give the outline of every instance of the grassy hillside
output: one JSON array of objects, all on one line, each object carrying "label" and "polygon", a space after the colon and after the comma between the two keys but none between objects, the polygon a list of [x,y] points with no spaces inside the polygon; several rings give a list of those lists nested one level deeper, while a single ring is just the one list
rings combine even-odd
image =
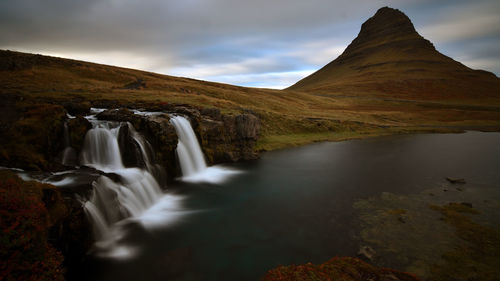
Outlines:
[{"label": "grassy hillside", "polygon": [[296,83],[289,89],[304,91],[316,94],[334,96],[342,95],[395,98],[415,100],[452,101],[468,104],[487,104],[491,102],[497,104],[500,97],[500,79],[493,74],[485,71],[473,70],[458,62],[440,53],[434,48],[433,44],[418,34],[410,20],[406,15],[398,10],[385,7],[378,10],[376,14],[362,25],[360,33],[339,57],[318,71]]},{"label": "grassy hillside", "polygon": [[[199,107],[216,107],[227,113],[251,111],[260,117],[263,125],[258,149],[267,150],[302,144],[314,141],[337,140],[385,134],[404,133],[418,131],[436,131],[475,128],[493,130],[500,128],[500,100],[493,98],[470,101],[466,99],[450,99],[439,101],[412,100],[374,96],[320,95],[298,91],[249,88],[176,77],[129,69],[45,56],[8,51],[0,51],[0,91],[4,101],[13,101],[18,104],[33,100],[63,103],[69,101],[83,103],[95,103],[99,101],[111,101],[118,104],[140,107],[145,105],[164,104],[187,104]],[[3,104],[1,116],[2,122],[9,122],[14,114],[12,105]]]}]

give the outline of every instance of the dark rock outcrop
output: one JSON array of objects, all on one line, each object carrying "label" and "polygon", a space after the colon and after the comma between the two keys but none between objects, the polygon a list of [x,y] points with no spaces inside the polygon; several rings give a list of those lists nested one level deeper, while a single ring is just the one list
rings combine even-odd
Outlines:
[{"label": "dark rock outcrop", "polygon": [[[92,237],[92,227],[87,218],[81,203],[75,198],[73,194],[61,196],[61,191],[57,189],[44,191],[44,203],[49,206],[51,203],[49,198],[58,198],[54,202],[58,204],[64,205],[64,211],[58,218],[49,229],[49,241],[63,254],[65,267],[70,267],[79,264],[91,247],[94,241]],[[50,197],[45,196],[46,194]]]},{"label": "dark rock outcrop", "polygon": [[[178,114],[188,117],[201,145],[203,151],[209,164],[255,159],[259,156],[254,149],[260,130],[260,121],[255,115],[248,113],[237,115],[230,115],[222,114],[219,109],[213,108],[198,109],[188,106],[180,106],[174,107],[170,106],[168,114]],[[170,178],[180,175],[180,170],[177,163],[176,152],[178,137],[167,113],[147,116],[138,115],[125,108],[107,110],[97,115],[97,119],[131,123],[137,131],[144,135],[153,147],[154,161],[167,169]],[[141,162],[137,155],[137,145],[131,140],[129,129],[123,126],[120,130],[119,143],[126,153],[123,157],[125,164],[134,166]]]},{"label": "dark rock outcrop", "polygon": [[64,122],[66,118],[66,111],[62,106],[50,104],[27,103],[16,107],[19,113],[18,119],[2,128],[3,133],[2,140],[0,144],[0,165],[4,166],[21,168],[28,170],[49,170],[57,168],[57,164],[56,157],[64,147],[63,140]]},{"label": "dark rock outcrop", "polygon": [[[125,108],[107,110],[100,113],[96,116],[98,119],[123,122],[128,122],[134,127],[136,131],[140,132],[152,146],[151,159],[153,163],[158,164],[166,169],[168,178],[172,178],[181,173],[176,163],[176,156],[175,151],[178,140],[175,130],[171,123],[169,122],[170,118],[167,114],[163,114],[148,116],[138,115]],[[119,144],[122,151],[124,152],[122,156],[125,166],[134,166],[145,167],[144,159],[141,159],[138,145],[133,139],[131,135],[130,128],[125,125],[121,125],[119,135]]]},{"label": "dark rock outcrop", "polygon": [[109,109],[102,112],[96,115],[96,117],[100,120],[105,120],[123,122],[130,122],[134,123],[141,118],[128,109],[124,108],[117,108],[115,109]]},{"label": "dark rock outcrop", "polygon": [[180,174],[180,169],[177,164],[175,149],[176,150],[178,139],[175,129],[170,122],[170,117],[166,114],[155,116],[148,116],[143,118],[143,122],[134,124],[134,126],[139,132],[143,133],[152,146],[154,151],[154,155],[156,162],[166,169],[168,178],[172,178],[179,174]]},{"label": "dark rock outcrop", "polygon": [[254,149],[255,144],[259,136],[260,128],[260,121],[254,114],[228,115],[222,115],[217,109],[203,110],[202,114],[196,122],[195,130],[199,136],[201,146],[209,164],[213,164],[225,162],[235,162],[241,160],[257,159],[258,155]]},{"label": "dark rock outcrop", "polygon": [[71,146],[77,151],[81,151],[83,147],[84,139],[87,131],[91,129],[93,127],[92,126],[88,120],[81,116],[75,116],[77,117],[69,120],[68,121],[68,128]]}]

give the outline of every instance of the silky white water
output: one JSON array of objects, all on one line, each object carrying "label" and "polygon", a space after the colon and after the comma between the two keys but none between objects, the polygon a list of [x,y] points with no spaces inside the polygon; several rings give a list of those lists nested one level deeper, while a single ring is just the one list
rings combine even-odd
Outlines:
[{"label": "silky white water", "polygon": [[[92,129],[88,131],[85,137],[84,144],[80,159],[81,164],[113,175],[113,177],[103,175],[93,182],[93,189],[90,199],[84,203],[84,208],[93,225],[95,238],[103,245],[113,249],[120,248],[123,253],[127,252],[110,242],[118,236],[114,227],[116,223],[128,218],[139,218],[146,213],[151,217],[151,212],[145,212],[151,207],[157,203],[167,204],[170,209],[177,209],[179,200],[166,200],[165,197],[171,198],[176,196],[165,196],[162,192],[158,183],[151,173],[155,166],[147,152],[150,147],[149,143],[136,131],[131,124],[124,124],[113,127],[113,123],[103,122],[94,122]],[[133,168],[126,168],[122,161],[122,154],[118,141],[120,126],[128,126],[133,141],[138,144],[139,150],[147,169]],[[168,207],[155,207],[155,210],[163,210]]]},{"label": "silky white water", "polygon": [[221,167],[215,166],[208,167],[196,136],[190,123],[189,120],[182,116],[173,116],[170,120],[176,131],[178,138],[178,142],[176,150],[182,173],[182,180],[190,182],[199,182],[220,183],[227,179],[231,175],[238,173],[237,171]]},{"label": "silky white water", "polygon": [[64,143],[65,147],[63,151],[62,156],[61,163],[66,166],[72,166],[76,164],[76,152],[74,148],[71,145],[69,133],[68,123],[66,121],[64,124]]},{"label": "silky white water", "polygon": [[175,116],[170,119],[170,121],[175,128],[179,140],[177,147],[177,153],[179,160],[183,176],[187,177],[192,176],[205,170],[207,167],[205,160],[196,136],[193,130],[189,121],[185,118],[181,116]]}]

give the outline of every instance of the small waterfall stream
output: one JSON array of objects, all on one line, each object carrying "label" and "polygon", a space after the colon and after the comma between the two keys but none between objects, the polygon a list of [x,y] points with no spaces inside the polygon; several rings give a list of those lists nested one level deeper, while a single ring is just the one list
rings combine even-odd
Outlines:
[{"label": "small waterfall stream", "polygon": [[118,141],[118,137],[121,126],[108,122],[94,122],[92,129],[87,132],[84,143],[84,147],[81,154],[81,164],[95,168],[111,175],[113,179],[104,175],[98,178],[93,184],[94,189],[90,199],[84,205],[85,211],[93,224],[95,236],[98,240],[107,238],[111,226],[117,222],[129,217],[138,217],[159,200],[163,195],[158,183],[151,173],[154,166],[146,152],[146,148],[149,144],[133,128],[131,124],[126,124],[132,132],[131,136],[135,142],[139,144],[142,157],[146,163],[146,169],[134,168],[127,168],[123,165],[121,153]]},{"label": "small waterfall stream", "polygon": [[173,116],[170,120],[174,127],[176,131],[179,140],[177,147],[177,153],[183,176],[188,177],[195,175],[195,174],[203,172],[207,167],[205,160],[196,136],[193,130],[189,121],[185,118],[181,116]]},{"label": "small waterfall stream", "polygon": [[182,173],[182,181],[197,182],[220,183],[227,179],[231,175],[238,173],[237,171],[221,167],[213,166],[208,167],[196,136],[190,123],[189,120],[182,116],[173,116],[170,120],[176,131],[178,138],[178,142],[176,150]]},{"label": "small waterfall stream", "polygon": [[76,154],[77,154],[75,150],[71,145],[69,133],[68,123],[64,121],[64,143],[65,147],[62,153],[62,156],[61,163],[66,166],[74,166],[76,163],[77,158]]},{"label": "small waterfall stream", "polygon": [[[80,165],[91,167],[104,173],[92,183],[93,189],[89,200],[84,203],[84,209],[93,227],[94,234],[97,241],[96,245],[102,255],[123,257],[130,255],[134,251],[133,246],[127,246],[127,242],[119,241],[126,231],[125,224],[137,222],[144,226],[153,226],[167,223],[170,224],[187,211],[180,208],[179,204],[182,198],[178,195],[166,194],[162,192],[158,181],[162,182],[165,176],[163,168],[153,162],[154,151],[149,143],[131,124],[97,120],[92,114],[87,118],[92,124],[93,128],[87,132],[80,158]],[[179,140],[177,151],[184,181],[218,183],[237,171],[215,166],[207,167],[202,151],[195,134],[188,119],[180,116],[171,117],[171,123],[175,127]]]}]

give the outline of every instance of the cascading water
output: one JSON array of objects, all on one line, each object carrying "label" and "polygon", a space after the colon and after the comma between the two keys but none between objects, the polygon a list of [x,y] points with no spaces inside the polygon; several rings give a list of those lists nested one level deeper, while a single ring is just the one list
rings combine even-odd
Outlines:
[{"label": "cascading water", "polygon": [[[160,186],[149,171],[137,168],[125,168],[123,164],[118,139],[120,126],[109,122],[94,122],[92,129],[87,132],[84,143],[84,147],[81,154],[81,164],[118,176],[115,180],[103,175],[96,180],[93,184],[94,189],[90,199],[83,206],[94,227],[94,232],[98,240],[107,238],[113,224],[128,217],[138,217],[162,197]],[[133,130],[131,136],[139,145],[143,154],[142,158],[146,163],[146,167],[154,167],[146,151],[147,142],[136,132],[131,125],[127,124]]]},{"label": "cascading water", "polygon": [[182,180],[192,182],[202,182],[219,183],[225,180],[229,176],[238,173],[237,171],[215,166],[207,167],[201,148],[189,120],[182,116],[172,116],[170,120],[176,131],[178,138],[178,142],[176,150],[180,165],[183,177]]},{"label": "cascading water", "polygon": [[177,147],[177,153],[179,160],[183,176],[188,177],[195,175],[195,174],[203,172],[207,167],[204,157],[197,139],[189,121],[185,118],[181,116],[173,116],[170,120],[174,127],[176,131],[179,140]]},{"label": "cascading water", "polygon": [[63,151],[62,156],[61,163],[66,166],[72,166],[76,164],[76,153],[75,149],[71,146],[69,132],[68,124],[66,121],[64,124],[64,143],[65,147]]}]

